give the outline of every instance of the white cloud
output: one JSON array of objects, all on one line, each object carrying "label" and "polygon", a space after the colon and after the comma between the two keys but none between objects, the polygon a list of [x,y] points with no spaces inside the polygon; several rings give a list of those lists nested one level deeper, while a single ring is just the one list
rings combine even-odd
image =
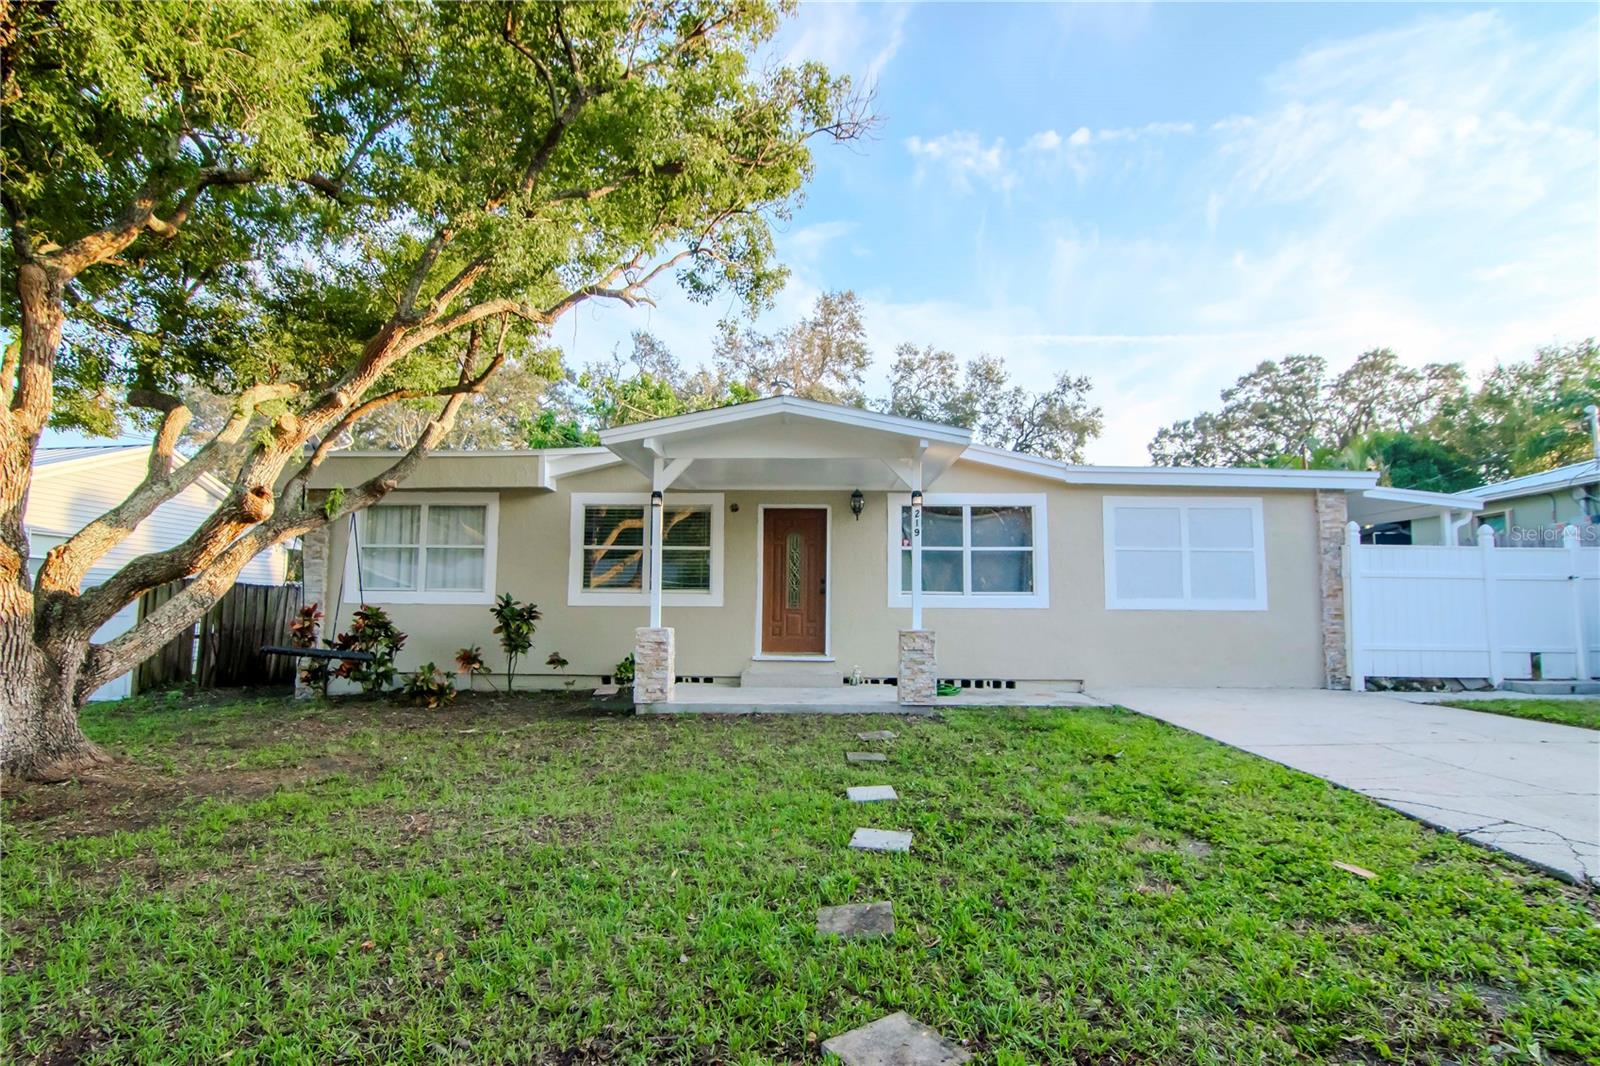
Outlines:
[{"label": "white cloud", "polygon": [[955,187],[962,191],[970,191],[975,181],[1004,192],[1015,185],[1016,179],[1003,138],[998,138],[986,147],[977,134],[969,131],[955,131],[927,139],[912,135],[905,140],[905,147],[917,161],[918,178],[931,170],[943,171]]},{"label": "white cloud", "polygon": [[1062,137],[1054,129],[1047,129],[1034,134],[1028,139],[1025,146],[1028,150],[1049,152],[1058,149],[1062,143]]},{"label": "white cloud", "polygon": [[1093,135],[1091,131],[1086,127],[1080,126],[1069,136],[1068,143],[1074,147],[1082,147],[1087,145],[1091,142]]},{"label": "white cloud", "polygon": [[877,82],[904,42],[905,26],[913,7],[909,4],[818,3],[801,5],[795,17],[780,32],[775,48],[785,63],[794,64],[806,61],[820,61],[836,73],[849,74],[859,84],[870,87]]}]

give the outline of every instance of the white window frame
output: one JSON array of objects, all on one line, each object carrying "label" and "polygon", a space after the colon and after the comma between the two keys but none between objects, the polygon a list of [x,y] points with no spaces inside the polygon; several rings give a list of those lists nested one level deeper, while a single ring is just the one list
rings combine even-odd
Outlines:
[{"label": "white window frame", "polygon": [[[1255,497],[1105,496],[1103,500],[1103,537],[1105,606],[1107,610],[1150,610],[1219,612],[1264,611],[1268,609],[1268,599],[1263,499]],[[1125,599],[1117,596],[1117,568],[1115,534],[1115,511],[1120,508],[1178,509],[1180,540],[1177,549],[1150,549],[1179,551],[1184,592],[1183,597]],[[1191,552],[1238,551],[1243,549],[1204,549],[1189,547],[1189,511],[1200,509],[1247,509],[1251,512],[1254,565],[1254,598],[1195,600],[1189,596]]]},{"label": "white window frame", "polygon": [[[365,602],[372,604],[486,605],[494,603],[496,586],[498,515],[498,493],[472,493],[394,492],[384,497],[376,506],[420,506],[417,573],[419,583],[426,582],[427,510],[428,505],[485,507],[484,584],[481,590],[395,590],[365,589]],[[343,586],[345,601],[359,603],[363,592],[357,580],[356,540],[347,536]],[[363,522],[362,515],[357,513],[357,524]]]},{"label": "white window frame", "polygon": [[[923,507],[963,507],[963,544],[962,549],[963,593],[922,591],[924,609],[1047,609],[1049,605],[1049,546],[1046,495],[1041,493],[924,493]],[[972,552],[970,507],[1031,507],[1034,562],[1032,591],[1012,593],[977,593],[972,591],[971,572]],[[901,509],[911,505],[910,493],[889,493],[888,498],[886,536],[887,544],[887,605],[892,608],[910,608],[911,594],[900,589],[901,563]]]},{"label": "white window frame", "polygon": [[[568,606],[649,606],[652,523],[650,519],[650,494],[646,492],[573,492],[570,499]],[[638,589],[597,590],[583,588],[584,514],[588,506],[637,506],[643,508],[646,525],[643,546],[642,587]],[[710,510],[710,590],[706,592],[663,589],[662,605],[672,607],[721,607],[723,602],[724,537],[723,532],[723,493],[668,492],[664,493],[664,506],[703,506]]]}]

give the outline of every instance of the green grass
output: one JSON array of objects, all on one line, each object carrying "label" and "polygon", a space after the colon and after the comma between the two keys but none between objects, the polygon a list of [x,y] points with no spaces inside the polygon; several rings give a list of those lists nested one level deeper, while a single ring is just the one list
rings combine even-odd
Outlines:
[{"label": "green grass", "polygon": [[[1600,1059],[1600,926],[1593,897],[1319,781],[1128,712],[1094,710],[953,712],[945,720],[839,717],[638,719],[532,700],[474,702],[431,713],[378,704],[134,702],[89,711],[87,730],[129,760],[105,780],[9,790],[3,830],[3,1060],[8,1061],[266,1061],[817,1062],[820,1040],[901,1008],[969,1046],[985,1062],[1574,1062]],[[892,899],[898,928],[888,941],[839,943],[812,931],[818,905]],[[909,857],[851,853],[844,845],[857,824],[914,831]],[[857,729],[895,728],[887,766],[846,766]],[[849,783],[893,783],[902,801],[863,809],[843,801]],[[1337,860],[1377,872],[1369,882],[1332,866]]]},{"label": "green grass", "polygon": [[1529,698],[1513,699],[1444,701],[1450,706],[1471,710],[1600,730],[1600,699],[1562,700]]}]

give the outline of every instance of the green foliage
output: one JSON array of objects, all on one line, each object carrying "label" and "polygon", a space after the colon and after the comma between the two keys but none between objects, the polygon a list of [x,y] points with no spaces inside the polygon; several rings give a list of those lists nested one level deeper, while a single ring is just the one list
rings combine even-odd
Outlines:
[{"label": "green foliage", "polygon": [[[996,1063],[1581,1063],[1600,1059],[1600,936],[1591,895],[1330,784],[1145,717],[1104,709],[946,709],[933,719],[766,716],[719,721],[596,713],[587,700],[464,696],[444,711],[397,714],[386,700],[310,707],[290,700],[136,700],[86,709],[85,731],[127,761],[112,794],[93,784],[8,787],[0,837],[0,909],[11,966],[0,984],[0,1057],[9,1062],[221,1061],[384,1062],[524,1062],[818,1061],[815,1042],[902,1008]],[[843,847],[863,813],[839,796],[856,778],[841,759],[858,729],[894,729],[894,825],[916,833],[911,856],[888,858]],[[811,933],[818,906],[893,899],[898,931],[888,939],[842,942]],[[1337,860],[1375,871],[1369,882],[1333,867]]]},{"label": "green foliage", "polygon": [[[315,648],[323,615],[318,604],[312,603],[302,607],[291,622],[289,628],[291,646],[297,648]],[[321,697],[326,698],[331,674],[329,660],[308,658],[303,660],[299,676],[302,682],[317,689]]]},{"label": "green foliage", "polygon": [[457,692],[451,677],[430,661],[422,664],[416,671],[406,675],[402,685],[404,696],[412,702],[424,705],[430,709],[435,709],[455,699]]},{"label": "green foliage", "polygon": [[635,676],[635,655],[631,652],[616,664],[613,670],[612,677],[614,683],[621,687],[629,687],[634,684]]},{"label": "green foliage", "polygon": [[344,660],[334,670],[334,676],[354,681],[368,696],[384,691],[392,685],[396,676],[394,659],[406,641],[406,634],[400,632],[382,608],[363,604],[354,613],[350,630],[337,636],[329,645],[334,650],[368,652],[376,657],[370,661]]},{"label": "green foliage", "polygon": [[1600,394],[1600,350],[1592,340],[1539,350],[1532,360],[1500,365],[1472,389],[1458,363],[1408,367],[1388,348],[1364,352],[1348,370],[1330,377],[1322,357],[1299,355],[1261,364],[1223,392],[1221,408],[1161,429],[1148,448],[1155,463],[1171,465],[1276,466],[1376,469],[1393,485],[1449,492],[1581,460],[1589,454],[1588,432],[1582,410]]},{"label": "green foliage", "polygon": [[540,611],[533,603],[521,604],[509,593],[503,593],[489,610],[497,622],[492,631],[498,638],[506,657],[506,691],[511,692],[517,660],[531,649],[537,622],[543,617]]},{"label": "green foliage", "polygon": [[336,485],[328,491],[322,506],[322,512],[327,519],[331,520],[337,517],[343,507],[346,495],[345,489],[341,485]]},{"label": "green foliage", "polygon": [[547,410],[521,424],[521,443],[527,448],[548,448],[591,447],[599,444],[598,433],[584,427],[574,419],[560,419],[555,412]]},{"label": "green foliage", "polygon": [[[91,268],[72,281],[54,396],[56,421],[107,433],[130,414],[121,399],[129,385],[232,396],[254,381],[287,381],[320,390],[345,375],[415,281],[423,314],[489,306],[514,308],[507,349],[522,359],[541,349],[548,318],[591,296],[638,302],[647,278],[675,279],[696,300],[728,291],[752,308],[765,307],[786,276],[774,259],[770,223],[787,218],[812,170],[812,137],[855,138],[866,128],[858,95],[819,65],[758,66],[755,60],[777,29],[780,5],[764,2],[536,4],[331,4],[294,0],[262,5],[67,1],[18,5],[18,40],[8,49],[0,161],[8,217],[38,249],[63,246],[121,216],[143,195],[177,235],[152,225],[117,259]],[[375,391],[449,384],[462,345],[447,334],[417,345],[369,385]],[[16,291],[6,285],[0,325],[17,323]],[[470,283],[437,309],[429,304],[460,276]],[[1,242],[8,275],[16,268],[11,243]]]},{"label": "green foliage", "polygon": [[979,443],[1080,463],[1084,460],[1083,447],[1102,431],[1104,411],[1088,402],[1092,384],[1088,377],[1060,373],[1047,389],[1035,392],[1013,383],[1002,358],[980,355],[966,364],[964,374],[955,354],[930,344],[923,347],[904,342],[897,347],[890,372],[890,394],[879,406],[891,414],[971,428]]},{"label": "green foliage", "polygon": [[565,670],[571,663],[558,651],[552,651],[547,658],[546,665],[554,670],[559,671]]}]

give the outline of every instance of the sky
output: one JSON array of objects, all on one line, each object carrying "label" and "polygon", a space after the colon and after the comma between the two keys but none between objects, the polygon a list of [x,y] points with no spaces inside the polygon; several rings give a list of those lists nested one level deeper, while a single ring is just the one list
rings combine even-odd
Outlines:
[{"label": "sky", "polygon": [[[1040,388],[1062,371],[1090,376],[1106,429],[1086,450],[1091,463],[1148,464],[1147,444],[1159,427],[1217,405],[1220,390],[1263,359],[1315,352],[1339,370],[1367,348],[1390,346],[1409,362],[1461,361],[1476,373],[1541,347],[1600,334],[1600,34],[1593,5],[815,4],[803,4],[770,49],[775,61],[817,60],[873,89],[880,127],[867,143],[816,146],[816,173],[800,209],[777,229],[778,248],[792,279],[758,326],[774,330],[804,315],[819,292],[848,288],[861,295],[875,363],[866,383],[869,396],[886,393],[885,370],[899,342],[1001,356],[1022,383]],[[555,327],[572,367],[627,351],[632,330],[650,330],[689,366],[708,359],[717,321],[740,310],[729,298],[696,305],[663,280],[653,309],[590,302]]]},{"label": "sky", "polygon": [[[904,341],[1003,357],[1021,382],[1038,388],[1062,370],[1090,375],[1106,429],[1086,450],[1091,463],[1148,464],[1146,446],[1158,427],[1217,405],[1219,391],[1261,360],[1308,351],[1341,369],[1367,348],[1391,346],[1408,362],[1461,361],[1474,371],[1600,332],[1600,114],[1600,52],[1594,6],[804,4],[773,47],[779,59],[816,59],[874,89],[881,126],[867,144],[817,146],[817,174],[793,220],[779,225],[778,248],[793,277],[760,327],[777,328],[805,314],[818,292],[849,287],[861,296],[875,360],[867,392],[882,395],[893,347]],[[651,330],[688,365],[707,358],[716,321],[739,310],[731,300],[693,305],[668,284],[656,286],[657,308],[582,307],[556,327],[574,366],[627,350],[631,330]]]}]

